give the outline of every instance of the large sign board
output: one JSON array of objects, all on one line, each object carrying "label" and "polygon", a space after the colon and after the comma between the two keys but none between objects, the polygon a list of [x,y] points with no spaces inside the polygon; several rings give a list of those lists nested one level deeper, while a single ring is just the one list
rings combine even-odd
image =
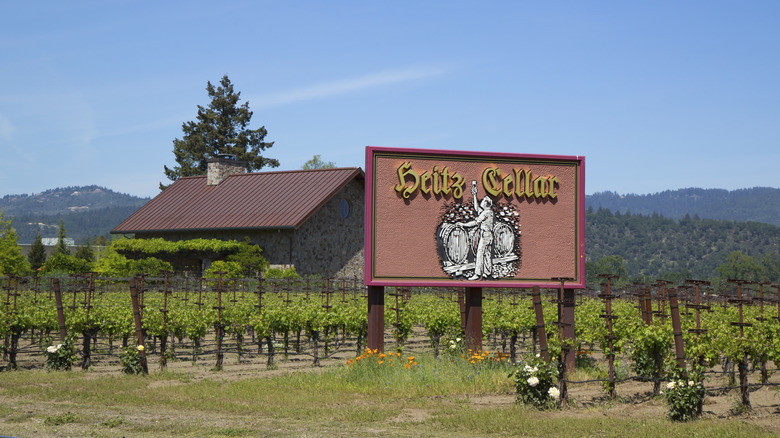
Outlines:
[{"label": "large sign board", "polygon": [[585,284],[584,221],[584,156],[533,155],[366,147],[365,279],[368,286],[556,287],[564,277],[566,288],[583,288]]}]

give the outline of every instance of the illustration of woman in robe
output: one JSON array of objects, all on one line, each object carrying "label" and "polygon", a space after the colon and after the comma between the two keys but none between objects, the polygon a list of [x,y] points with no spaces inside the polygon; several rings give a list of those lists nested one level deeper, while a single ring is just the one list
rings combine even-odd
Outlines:
[{"label": "illustration of woman in robe", "polygon": [[485,196],[480,203],[477,197],[476,180],[472,184],[472,194],[474,198],[474,205],[477,215],[475,220],[459,224],[464,227],[471,227],[478,226],[479,240],[476,253],[476,263],[474,275],[468,278],[468,280],[477,280],[490,275],[492,271],[492,250],[493,236],[494,214],[492,209],[493,203],[491,199]]}]

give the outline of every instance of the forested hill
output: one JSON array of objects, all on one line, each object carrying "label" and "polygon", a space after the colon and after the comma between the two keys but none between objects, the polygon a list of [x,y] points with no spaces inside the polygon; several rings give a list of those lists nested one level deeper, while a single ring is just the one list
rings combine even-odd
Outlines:
[{"label": "forested hill", "polygon": [[0,210],[4,210],[7,216],[36,216],[57,215],[115,207],[139,207],[147,202],[150,198],[141,198],[126,194],[119,193],[103,187],[92,185],[90,186],[69,187],[52,189],[36,194],[6,195],[0,199]]},{"label": "forested hill", "polygon": [[776,188],[756,187],[754,188],[734,190],[688,188],[643,195],[628,194],[622,195],[612,192],[599,192],[586,197],[586,205],[596,210],[600,207],[615,212],[638,214],[649,216],[655,213],[670,218],[681,219],[686,216],[713,219],[721,219],[737,221],[750,221],[766,223],[780,226],[780,189]]},{"label": "forested hill", "polygon": [[769,276],[775,281],[780,281],[780,227],[765,223],[693,218],[673,219],[654,214],[649,216],[615,213],[603,208],[596,210],[589,206],[586,216],[586,258],[591,263],[608,256],[620,256],[624,261],[628,276],[632,279],[644,275],[651,281],[658,278],[680,277],[676,280],[689,278],[709,280],[717,275],[717,267],[724,263],[731,252],[738,251],[753,258],[771,270]]},{"label": "forested hill", "polygon": [[150,198],[142,198],[116,192],[106,188],[93,185],[88,186],[57,188],[35,194],[9,195],[0,198],[0,210],[4,211],[6,218],[13,217],[12,225],[18,234],[18,244],[31,244],[38,232],[43,237],[57,237],[60,220],[64,221],[67,236],[80,242],[87,238],[109,235],[110,230],[147,202]]}]

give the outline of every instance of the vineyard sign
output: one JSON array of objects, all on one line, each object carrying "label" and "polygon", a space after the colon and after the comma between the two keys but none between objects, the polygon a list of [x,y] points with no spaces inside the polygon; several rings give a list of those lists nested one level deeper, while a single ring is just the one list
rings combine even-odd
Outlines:
[{"label": "vineyard sign", "polygon": [[389,286],[546,287],[559,287],[559,278],[566,278],[566,288],[584,288],[584,156],[527,155],[366,147],[366,221],[365,276],[368,286]]}]

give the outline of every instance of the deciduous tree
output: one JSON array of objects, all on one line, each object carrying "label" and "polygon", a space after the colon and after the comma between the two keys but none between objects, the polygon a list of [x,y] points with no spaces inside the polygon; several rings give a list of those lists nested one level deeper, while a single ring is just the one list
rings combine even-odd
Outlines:
[{"label": "deciduous tree", "polygon": [[319,154],[313,156],[313,158],[307,161],[302,167],[303,170],[317,169],[330,168],[335,168],[336,164],[332,161],[324,162]]},{"label": "deciduous tree", "polygon": [[29,271],[29,265],[21,253],[21,249],[18,244],[18,238],[14,229],[11,225],[12,219],[5,219],[5,212],[0,209],[0,275],[7,275],[11,274],[18,275],[26,275]]}]

